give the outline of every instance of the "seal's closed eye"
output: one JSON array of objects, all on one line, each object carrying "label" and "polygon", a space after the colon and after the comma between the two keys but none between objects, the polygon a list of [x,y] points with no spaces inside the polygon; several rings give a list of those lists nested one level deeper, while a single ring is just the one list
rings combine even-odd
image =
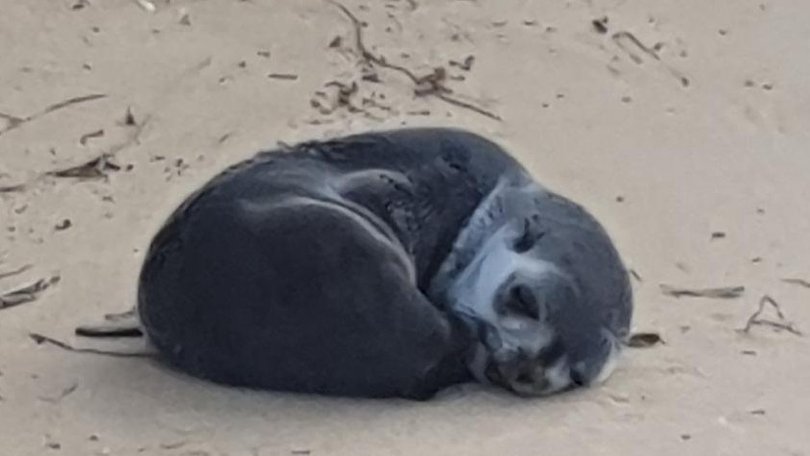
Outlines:
[{"label": "seal's closed eye", "polygon": [[516,253],[524,253],[532,249],[538,240],[539,240],[546,234],[543,232],[538,232],[534,229],[533,229],[530,221],[528,218],[524,220],[524,224],[519,236],[515,240],[512,245],[513,249]]}]

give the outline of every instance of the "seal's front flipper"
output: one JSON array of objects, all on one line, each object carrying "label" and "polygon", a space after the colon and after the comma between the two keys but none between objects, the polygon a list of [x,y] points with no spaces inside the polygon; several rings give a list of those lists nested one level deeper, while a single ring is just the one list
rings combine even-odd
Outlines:
[{"label": "seal's front flipper", "polygon": [[78,326],[75,330],[75,334],[79,336],[97,338],[141,337],[143,334],[135,309],[117,314],[108,314],[104,316],[106,322],[95,324],[91,324]]}]

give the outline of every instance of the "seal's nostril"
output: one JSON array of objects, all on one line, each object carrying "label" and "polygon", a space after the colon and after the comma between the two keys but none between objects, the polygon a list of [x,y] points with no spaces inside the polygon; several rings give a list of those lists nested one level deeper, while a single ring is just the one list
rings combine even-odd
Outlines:
[{"label": "seal's nostril", "polygon": [[494,384],[499,384],[502,379],[500,374],[495,363],[488,363],[484,371],[484,375],[488,381]]},{"label": "seal's nostril", "polygon": [[534,382],[534,379],[530,372],[521,372],[515,379],[516,382],[529,384]]},{"label": "seal's nostril", "polygon": [[573,383],[578,386],[585,386],[587,382],[586,383],[585,377],[581,371],[575,369],[571,369],[570,376]]}]

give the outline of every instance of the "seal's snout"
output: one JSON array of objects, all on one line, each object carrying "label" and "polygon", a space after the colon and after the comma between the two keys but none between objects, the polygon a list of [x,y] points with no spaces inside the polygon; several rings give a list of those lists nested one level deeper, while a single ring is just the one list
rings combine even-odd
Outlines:
[{"label": "seal's snout", "polygon": [[566,359],[560,359],[550,364],[543,357],[530,357],[526,352],[519,352],[517,355],[506,361],[496,361],[493,357],[485,370],[485,376],[489,382],[499,385],[521,396],[542,396],[551,394],[565,389],[576,384],[575,377]]}]

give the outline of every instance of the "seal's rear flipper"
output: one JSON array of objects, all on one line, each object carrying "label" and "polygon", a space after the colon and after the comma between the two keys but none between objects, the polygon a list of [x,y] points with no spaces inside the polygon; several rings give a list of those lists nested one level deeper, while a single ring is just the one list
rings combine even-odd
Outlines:
[{"label": "seal's rear flipper", "polygon": [[135,309],[130,310],[119,314],[108,314],[104,316],[105,323],[84,325],[78,326],[75,330],[75,334],[79,336],[97,338],[139,337],[144,336]]}]

